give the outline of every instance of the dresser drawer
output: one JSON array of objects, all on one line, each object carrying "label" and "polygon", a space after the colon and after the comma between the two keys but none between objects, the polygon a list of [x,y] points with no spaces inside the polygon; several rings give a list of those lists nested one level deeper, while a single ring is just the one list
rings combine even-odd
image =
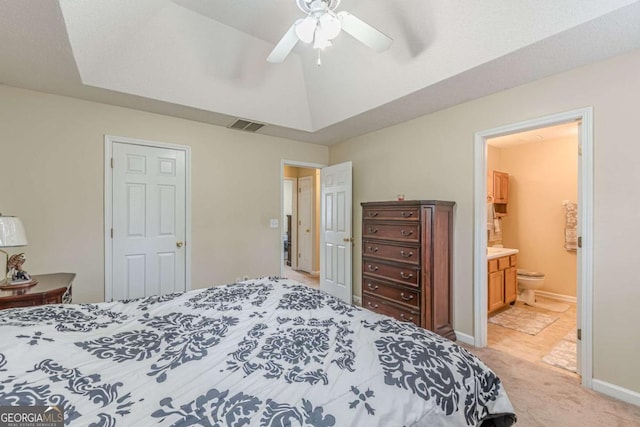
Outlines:
[{"label": "dresser drawer", "polygon": [[418,265],[420,261],[420,250],[419,246],[390,244],[386,242],[382,242],[373,240],[363,240],[363,255],[372,258],[378,258],[414,264]]},{"label": "dresser drawer", "polygon": [[419,269],[414,266],[408,265],[394,265],[382,263],[371,259],[363,259],[363,276],[376,276],[380,278],[387,279],[403,284],[415,287],[419,287]]},{"label": "dresser drawer", "polygon": [[418,223],[409,223],[409,222],[400,224],[384,223],[379,223],[371,221],[363,221],[363,238],[370,238],[391,239],[401,241],[414,242],[418,242],[420,238],[420,227]]},{"label": "dresser drawer", "polygon": [[413,323],[420,326],[420,316],[419,312],[399,307],[388,303],[380,299],[364,295],[363,298],[363,307],[380,314],[388,315],[398,320]]},{"label": "dresser drawer", "polygon": [[498,258],[498,268],[499,270],[503,270],[509,267],[510,265],[510,260],[509,256],[505,256],[505,257]]},{"label": "dresser drawer", "polygon": [[420,295],[417,290],[393,286],[369,277],[364,277],[362,290],[371,296],[374,296],[410,306],[416,309],[418,309],[420,305]]},{"label": "dresser drawer", "polygon": [[396,207],[392,208],[363,208],[363,219],[388,220],[402,220],[419,221],[419,208],[415,207],[411,208],[399,208]]}]

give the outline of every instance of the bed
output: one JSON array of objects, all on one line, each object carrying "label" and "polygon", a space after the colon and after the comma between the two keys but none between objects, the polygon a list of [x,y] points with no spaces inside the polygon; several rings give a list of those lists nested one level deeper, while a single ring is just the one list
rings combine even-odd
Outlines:
[{"label": "bed", "polygon": [[0,405],[62,405],[67,425],[91,426],[190,425],[225,426],[508,426],[515,422],[514,410],[498,377],[472,354],[446,339],[418,327],[365,310],[288,279],[266,278],[180,293],[110,303],[71,305],[53,305],[0,311]]}]

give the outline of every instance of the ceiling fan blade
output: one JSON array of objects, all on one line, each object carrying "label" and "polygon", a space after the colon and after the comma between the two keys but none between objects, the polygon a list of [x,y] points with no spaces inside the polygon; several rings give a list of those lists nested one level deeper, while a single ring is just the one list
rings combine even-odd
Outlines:
[{"label": "ceiling fan blade", "polygon": [[378,30],[356,17],[345,11],[338,12],[338,16],[342,23],[342,29],[356,39],[368,47],[378,52],[382,52],[388,49],[391,45],[393,40]]},{"label": "ceiling fan blade", "polygon": [[282,63],[286,58],[295,46],[299,40],[296,34],[295,29],[298,21],[293,24],[287,32],[278,43],[270,54],[267,58],[267,61],[271,63]]}]

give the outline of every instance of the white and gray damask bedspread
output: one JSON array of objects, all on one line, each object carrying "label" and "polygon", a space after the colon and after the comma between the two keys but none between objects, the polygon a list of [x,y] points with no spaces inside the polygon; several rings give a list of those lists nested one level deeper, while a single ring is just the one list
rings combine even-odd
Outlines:
[{"label": "white and gray damask bedspread", "polygon": [[511,425],[516,417],[499,379],[479,359],[450,341],[418,327],[347,304],[324,293],[286,279],[266,278],[230,285],[128,301],[81,305],[54,305],[0,311],[0,405],[63,405],[67,425],[90,426],[204,425],[211,426],[442,426]]}]

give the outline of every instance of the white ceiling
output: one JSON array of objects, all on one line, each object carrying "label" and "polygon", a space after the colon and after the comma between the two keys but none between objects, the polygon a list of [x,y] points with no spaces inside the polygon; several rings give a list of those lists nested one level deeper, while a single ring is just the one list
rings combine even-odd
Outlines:
[{"label": "white ceiling", "polygon": [[227,126],[238,117],[268,124],[258,132],[327,145],[504,89],[628,51],[640,48],[640,0],[365,0],[342,0],[339,10],[346,10],[395,39],[392,48],[381,54],[375,53],[344,33],[322,54],[323,66],[316,66],[316,53],[301,42],[283,64],[268,64],[265,59],[283,34],[301,14],[293,0],[77,0],[46,1],[0,0],[0,83]]}]

